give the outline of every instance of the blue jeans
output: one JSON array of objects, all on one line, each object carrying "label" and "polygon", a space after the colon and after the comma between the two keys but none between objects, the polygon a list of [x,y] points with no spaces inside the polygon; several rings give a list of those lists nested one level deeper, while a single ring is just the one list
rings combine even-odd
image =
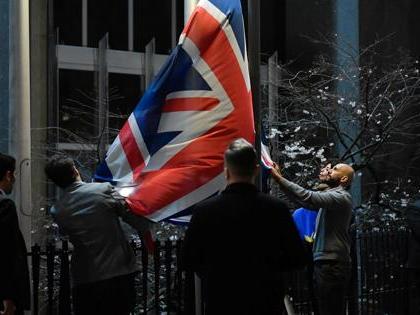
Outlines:
[{"label": "blue jeans", "polygon": [[350,279],[351,267],[349,263],[332,260],[322,260],[314,262],[314,279],[315,295],[317,299],[319,311],[319,315],[337,315],[346,314],[346,307],[345,298]]}]

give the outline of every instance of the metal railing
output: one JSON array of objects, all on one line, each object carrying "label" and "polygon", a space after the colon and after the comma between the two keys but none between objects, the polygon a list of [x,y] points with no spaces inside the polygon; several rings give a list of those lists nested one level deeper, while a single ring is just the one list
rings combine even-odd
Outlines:
[{"label": "metal railing", "polygon": [[[148,255],[146,248],[133,242],[132,243],[139,265],[139,271],[135,278],[137,296],[135,314],[145,314],[151,312],[158,314],[162,312],[169,314],[182,314],[185,310],[190,308],[185,302],[185,297],[190,295],[184,291],[194,289],[186,284],[191,275],[186,275],[179,267],[179,260],[182,241],[168,241],[164,242],[156,242],[156,249],[154,255]],[[33,309],[33,314],[57,314],[64,315],[71,314],[71,286],[69,268],[69,263],[71,256],[67,241],[63,241],[59,244],[47,244],[44,250],[38,245],[33,246],[30,254],[32,263]]]},{"label": "metal railing", "polygon": [[[348,294],[348,314],[408,314],[410,290],[408,271],[405,267],[405,261],[407,254],[409,232],[405,229],[397,228],[384,230],[360,231],[352,233],[352,278]],[[194,314],[194,278],[192,274],[187,274],[181,270],[179,261],[182,241],[167,242],[156,242],[156,250],[154,255],[149,256],[145,248],[139,244],[133,243],[140,267],[136,278],[137,304],[135,314],[159,313],[174,314]],[[64,240],[59,248],[49,243],[43,251],[38,245],[33,246],[31,252],[32,266],[34,309],[33,314],[71,314],[71,295],[69,269],[69,256],[68,243]],[[313,308],[311,289],[311,275],[307,270],[286,274],[286,291],[290,298],[296,314],[312,314]]]}]

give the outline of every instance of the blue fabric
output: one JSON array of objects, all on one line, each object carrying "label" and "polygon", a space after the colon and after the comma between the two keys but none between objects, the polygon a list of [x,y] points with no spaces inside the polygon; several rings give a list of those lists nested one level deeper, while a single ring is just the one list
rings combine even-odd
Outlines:
[{"label": "blue fabric", "polygon": [[316,221],[317,215],[317,211],[310,210],[305,208],[300,208],[296,210],[295,210],[293,214],[293,218],[299,233],[300,237],[304,240],[306,235],[306,237],[312,237],[313,234],[315,230]]}]

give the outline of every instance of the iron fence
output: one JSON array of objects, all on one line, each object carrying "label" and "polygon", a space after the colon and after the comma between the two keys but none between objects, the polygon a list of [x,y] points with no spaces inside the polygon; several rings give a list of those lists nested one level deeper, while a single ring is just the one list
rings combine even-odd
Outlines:
[{"label": "iron fence", "polygon": [[[352,236],[352,278],[348,294],[348,314],[368,315],[373,314],[393,314],[398,315],[409,314],[409,303],[410,289],[408,272],[404,265],[407,253],[409,231],[405,229],[396,228],[394,229],[362,231],[354,232]],[[184,273],[180,267],[180,254],[182,241],[173,242],[169,240],[165,242],[157,242],[155,254],[149,257],[145,248],[140,244],[132,243],[138,259],[140,272],[136,275],[137,302],[135,314],[194,314],[194,275]],[[31,250],[33,286],[34,309],[33,314],[71,314],[71,295],[69,271],[69,257],[71,257],[67,242],[63,241],[59,248],[49,243],[43,251],[38,245],[33,246]],[[313,314],[313,302],[311,290],[311,278],[310,269],[286,274],[286,292],[290,297],[296,314]]]}]

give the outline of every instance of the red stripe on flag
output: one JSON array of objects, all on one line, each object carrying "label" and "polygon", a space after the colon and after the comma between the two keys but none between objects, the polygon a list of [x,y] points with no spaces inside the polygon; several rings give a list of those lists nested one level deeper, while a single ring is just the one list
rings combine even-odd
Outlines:
[{"label": "red stripe on flag", "polygon": [[[194,20],[194,27],[190,29],[190,32],[186,34],[195,44],[200,51],[202,57],[210,67],[227,93],[235,108],[234,112],[225,119],[225,124],[238,127],[238,137],[242,137],[253,143],[254,141],[254,128],[249,127],[254,125],[252,105],[252,98],[247,88],[241,69],[240,65],[225,33],[221,28],[219,22],[212,17],[204,8],[198,6],[196,16]],[[249,96],[247,100],[246,95]]]},{"label": "red stripe on flag", "polygon": [[133,134],[129,125],[128,120],[121,129],[119,134],[119,138],[129,164],[132,170],[134,170],[133,177],[134,181],[136,181],[144,167],[144,161]]},{"label": "red stripe on flag", "polygon": [[219,104],[219,100],[215,98],[208,98],[204,97],[198,98],[184,98],[168,99],[165,104],[162,110],[164,112],[190,111],[207,111],[212,109]]}]

